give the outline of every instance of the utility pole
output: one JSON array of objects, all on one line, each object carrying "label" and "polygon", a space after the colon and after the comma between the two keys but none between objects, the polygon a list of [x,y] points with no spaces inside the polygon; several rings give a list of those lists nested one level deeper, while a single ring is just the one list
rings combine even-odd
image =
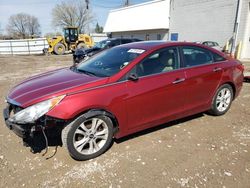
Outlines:
[{"label": "utility pole", "polygon": [[236,49],[237,42],[238,32],[240,21],[241,10],[242,2],[241,0],[238,0],[237,5],[235,20],[233,33],[232,40],[231,49],[230,51],[231,55],[235,53]]},{"label": "utility pole", "polygon": [[89,0],[85,0],[86,6],[87,11],[89,8]]},{"label": "utility pole", "polygon": [[125,0],[124,6],[126,7],[130,5],[130,4],[129,0]]},{"label": "utility pole", "polygon": [[[86,9],[87,15],[86,16],[88,20],[89,17],[89,0],[85,0],[86,5]],[[91,33],[90,32],[89,22],[88,21],[86,26],[87,30],[86,28],[87,32]]]}]

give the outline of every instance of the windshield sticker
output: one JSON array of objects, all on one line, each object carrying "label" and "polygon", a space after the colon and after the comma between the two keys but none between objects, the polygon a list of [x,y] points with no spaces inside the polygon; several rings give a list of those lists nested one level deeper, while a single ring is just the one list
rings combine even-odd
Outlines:
[{"label": "windshield sticker", "polygon": [[142,49],[131,49],[127,51],[130,53],[134,53],[141,54],[146,51]]}]

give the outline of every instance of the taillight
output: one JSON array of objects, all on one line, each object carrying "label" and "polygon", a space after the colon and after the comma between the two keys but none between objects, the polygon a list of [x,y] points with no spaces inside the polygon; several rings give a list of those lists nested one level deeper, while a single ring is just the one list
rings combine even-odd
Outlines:
[{"label": "taillight", "polygon": [[239,64],[239,69],[243,72],[244,72],[245,68],[243,64],[241,64],[240,66]]},{"label": "taillight", "polygon": [[240,71],[244,72],[245,68],[243,64],[239,61],[236,62],[238,63],[237,67]]}]

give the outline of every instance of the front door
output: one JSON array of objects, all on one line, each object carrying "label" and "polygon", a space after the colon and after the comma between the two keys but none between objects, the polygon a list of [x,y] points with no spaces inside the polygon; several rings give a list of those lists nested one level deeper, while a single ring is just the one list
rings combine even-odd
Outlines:
[{"label": "front door", "polygon": [[134,75],[138,76],[138,80],[128,81],[126,86],[128,91],[128,95],[126,99],[126,104],[127,118],[129,129],[133,129],[138,127],[147,126],[152,126],[156,123],[166,119],[166,121],[170,118],[183,111],[186,98],[186,89],[185,76],[183,70],[179,69],[180,65],[179,55],[177,48],[166,48],[158,51],[150,55],[141,62],[137,64],[134,68],[128,75]]}]

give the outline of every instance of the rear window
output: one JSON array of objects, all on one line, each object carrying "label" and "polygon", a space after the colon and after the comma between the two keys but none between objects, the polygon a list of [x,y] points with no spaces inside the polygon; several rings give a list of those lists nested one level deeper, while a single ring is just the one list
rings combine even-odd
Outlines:
[{"label": "rear window", "polygon": [[218,46],[220,45],[216,42],[214,42],[214,46]]},{"label": "rear window", "polygon": [[213,53],[213,58],[215,63],[216,62],[225,61],[226,59],[220,55],[216,53]]}]

